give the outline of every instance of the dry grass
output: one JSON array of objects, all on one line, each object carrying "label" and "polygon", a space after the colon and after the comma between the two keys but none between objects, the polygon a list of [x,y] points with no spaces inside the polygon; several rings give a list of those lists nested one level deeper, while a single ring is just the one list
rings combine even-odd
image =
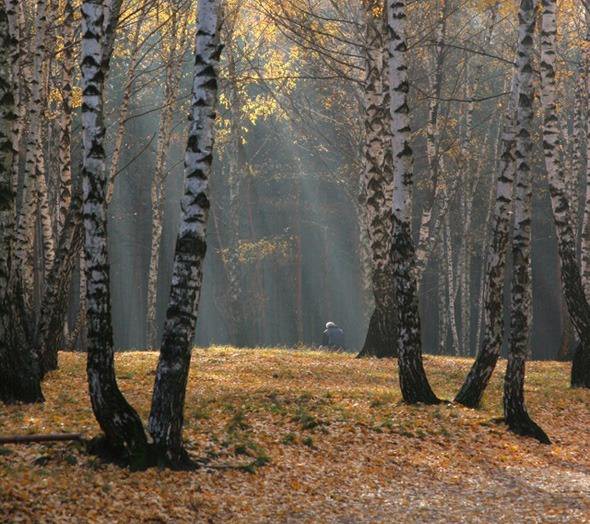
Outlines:
[{"label": "dry grass", "polygon": [[[156,470],[134,473],[101,463],[73,444],[6,446],[0,449],[0,521],[61,522],[228,522],[434,522],[590,521],[590,391],[568,389],[569,366],[561,363],[530,363],[527,381],[528,410],[554,440],[552,447],[514,436],[492,419],[501,415],[501,379],[505,363],[500,364],[481,410],[474,411],[451,405],[413,407],[400,404],[395,361],[357,360],[347,355],[302,351],[214,349],[195,350],[186,404],[186,439],[192,455],[209,460],[212,466],[184,473]],[[99,433],[87,400],[83,354],[60,354],[61,369],[49,376],[44,386],[47,402],[37,406],[0,406],[1,433],[83,432],[89,438]],[[120,387],[145,420],[149,406],[156,353],[124,353],[116,358]],[[425,362],[434,388],[441,397],[452,398],[469,368],[470,360],[429,356]]]}]

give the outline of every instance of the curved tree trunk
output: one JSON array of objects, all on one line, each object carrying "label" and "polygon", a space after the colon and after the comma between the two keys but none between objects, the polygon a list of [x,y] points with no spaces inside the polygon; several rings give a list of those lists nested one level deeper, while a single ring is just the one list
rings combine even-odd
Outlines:
[{"label": "curved tree trunk", "polygon": [[107,241],[106,188],[104,141],[105,130],[103,120],[103,88],[104,76],[103,55],[105,51],[104,8],[101,0],[87,0],[82,5],[82,51],[81,62],[82,84],[83,166],[83,209],[85,236],[85,255],[87,284],[88,330],[88,347],[87,370],[91,402],[94,414],[111,447],[117,451],[127,456],[131,463],[139,466],[146,463],[147,441],[140,418],[124,398],[117,385],[114,368],[114,356],[111,314],[109,266]]},{"label": "curved tree trunk", "polygon": [[515,130],[514,115],[518,91],[518,80],[516,74],[513,75],[510,100],[507,110],[502,137],[502,153],[500,161],[500,170],[496,185],[496,195],[493,219],[491,240],[486,257],[486,269],[487,279],[484,298],[484,329],[483,344],[463,385],[456,397],[455,401],[469,407],[477,407],[480,402],[499,357],[503,338],[503,294],[508,244],[510,233],[513,186],[516,166],[515,159]]},{"label": "curved tree trunk", "polygon": [[439,403],[429,384],[423,365],[420,320],[418,306],[417,285],[415,273],[416,257],[411,232],[411,197],[413,162],[413,154],[410,144],[410,128],[408,98],[409,86],[407,76],[407,46],[405,36],[406,14],[406,0],[389,0],[388,4],[390,104],[391,118],[391,136],[393,159],[393,229],[391,253],[394,274],[396,305],[399,316],[398,358],[400,385],[404,401],[411,403]]},{"label": "curved tree trunk", "polygon": [[[479,348],[482,335],[485,312],[485,300],[488,283],[486,279],[486,275],[485,268],[482,269],[479,281],[478,314],[476,330],[475,351]],[[491,183],[488,196],[487,196],[484,238],[482,249],[482,253],[487,254],[490,248],[491,237],[489,229],[487,226],[490,222],[494,208],[495,186]],[[498,125],[498,133],[495,139],[494,153],[493,156],[494,161],[492,165],[495,173],[499,165],[497,160],[500,156],[500,149],[502,146],[502,126]]]},{"label": "curved tree trunk", "polygon": [[556,106],[555,69],[556,46],[555,41],[557,31],[555,13],[556,9],[555,0],[542,0],[543,10],[541,48],[541,72],[542,88],[541,97],[544,115],[543,132],[543,142],[545,159],[549,180],[552,207],[558,242],[558,248],[561,261],[562,283],[570,317],[578,335],[580,342],[575,352],[572,365],[571,380],[572,387],[590,387],[590,306],[585,295],[578,263],[576,257],[576,238],[570,214],[570,205],[565,188],[562,155]]},{"label": "curved tree trunk", "polygon": [[529,348],[530,337],[532,290],[531,275],[531,218],[532,196],[531,156],[532,148],[531,132],[533,117],[533,100],[534,96],[532,59],[534,30],[536,21],[534,0],[521,0],[519,15],[519,50],[517,63],[519,82],[519,94],[517,110],[517,122],[516,155],[517,163],[514,207],[513,268],[511,288],[511,315],[508,360],[504,384],[504,396],[503,403],[505,420],[511,431],[524,436],[532,436],[546,443],[550,443],[546,434],[530,417],[526,409],[524,395],[525,365]]},{"label": "curved tree trunk", "polygon": [[182,437],[184,404],[200,294],[202,285],[202,266],[206,251],[206,231],[210,204],[208,196],[214,142],[216,109],[218,90],[218,67],[220,52],[219,34],[221,18],[219,0],[199,0],[195,64],[192,93],[191,122],[185,158],[185,186],[181,206],[181,220],[176,244],[170,297],[154,388],[149,423],[149,430],[161,458],[173,466],[186,464],[187,456],[183,446]]}]

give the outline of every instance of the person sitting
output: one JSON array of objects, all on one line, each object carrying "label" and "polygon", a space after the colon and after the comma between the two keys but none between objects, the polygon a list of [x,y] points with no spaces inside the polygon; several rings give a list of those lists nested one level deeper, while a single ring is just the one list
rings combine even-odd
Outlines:
[{"label": "person sitting", "polygon": [[333,322],[327,322],[325,331],[323,333],[322,342],[322,346],[328,348],[332,350],[344,350],[344,331]]}]

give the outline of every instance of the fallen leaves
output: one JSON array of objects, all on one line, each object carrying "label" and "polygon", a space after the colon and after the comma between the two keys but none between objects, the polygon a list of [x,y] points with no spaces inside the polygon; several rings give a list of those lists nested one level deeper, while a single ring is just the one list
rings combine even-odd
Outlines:
[{"label": "fallen leaves", "polygon": [[[194,351],[186,403],[185,438],[189,452],[206,465],[195,472],[146,471],[137,474],[100,462],[75,443],[0,447],[0,521],[96,522],[278,522],[469,521],[541,521],[547,519],[578,522],[590,519],[590,392],[567,388],[568,365],[536,362],[529,364],[527,400],[530,412],[556,443],[549,447],[511,434],[493,418],[500,416],[503,363],[497,370],[481,410],[470,410],[456,405],[406,406],[399,401],[395,361],[358,360],[349,355],[299,351],[214,349]],[[47,403],[35,406],[0,406],[1,433],[82,432],[88,439],[99,433],[87,397],[84,354],[61,353],[59,371],[50,374],[44,385]],[[117,372],[122,390],[146,420],[157,357],[156,353],[126,353],[117,355]],[[441,397],[452,398],[471,363],[466,359],[429,357],[426,364],[434,388]]]}]

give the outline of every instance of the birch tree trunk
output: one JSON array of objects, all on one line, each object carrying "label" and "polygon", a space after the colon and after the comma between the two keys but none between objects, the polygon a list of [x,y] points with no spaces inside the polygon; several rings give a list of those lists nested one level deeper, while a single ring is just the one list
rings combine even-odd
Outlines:
[{"label": "birch tree trunk", "polygon": [[555,42],[557,33],[555,13],[556,9],[555,0],[542,0],[543,9],[541,43],[541,78],[542,82],[541,99],[544,117],[543,128],[543,142],[545,161],[549,179],[552,208],[558,241],[558,247],[561,263],[562,283],[570,317],[578,335],[580,342],[575,352],[572,365],[571,380],[572,387],[590,387],[590,306],[585,295],[580,272],[576,257],[576,238],[571,219],[570,206],[565,188],[562,155],[556,106],[555,68],[556,46]]},{"label": "birch tree trunk", "polygon": [[43,401],[40,384],[40,376],[36,355],[27,336],[22,300],[18,300],[22,292],[18,287],[18,277],[13,257],[16,210],[15,193],[13,187],[13,156],[15,152],[12,133],[14,121],[17,117],[15,111],[10,59],[15,43],[10,36],[7,16],[4,3],[0,1],[0,402],[34,402]]},{"label": "birch tree trunk", "polygon": [[72,193],[71,138],[72,114],[72,84],[74,59],[73,55],[74,39],[74,11],[72,0],[66,0],[64,8],[63,39],[62,76],[61,83],[62,111],[59,123],[59,150],[60,178],[58,208],[56,229],[58,240],[64,225],[71,202]]},{"label": "birch tree trunk", "polygon": [[73,274],[75,263],[84,241],[81,210],[81,199],[79,189],[74,197],[69,208],[59,241],[55,262],[51,270],[47,276],[45,290],[41,303],[36,339],[36,347],[41,360],[41,369],[42,375],[58,368],[58,351],[64,335],[63,327],[66,320]]},{"label": "birch tree trunk", "polygon": [[159,361],[157,369],[149,423],[149,430],[155,446],[163,460],[173,465],[184,465],[188,459],[182,443],[183,416],[185,396],[202,282],[202,266],[206,251],[206,230],[210,204],[208,195],[214,143],[216,109],[218,90],[218,67],[221,50],[219,31],[221,19],[219,0],[198,0],[198,14],[195,64],[192,93],[191,122],[185,158],[185,182],[184,195],[181,202],[181,220],[176,244],[170,297]]},{"label": "birch tree trunk", "polygon": [[[445,266],[446,261],[445,256],[445,243],[443,239],[437,244],[438,266],[437,276],[438,318],[438,350],[439,354],[447,354],[447,348],[449,321],[448,315],[447,294],[448,285],[447,280],[447,272]],[[444,228],[442,228],[438,235],[444,235]]]},{"label": "birch tree trunk", "polygon": [[389,0],[388,5],[390,100],[393,165],[393,229],[391,254],[394,271],[396,305],[399,317],[399,327],[398,358],[400,385],[404,401],[411,403],[421,402],[430,404],[440,402],[432,391],[423,366],[420,321],[418,306],[417,285],[415,275],[416,260],[411,231],[411,202],[413,170],[413,153],[409,143],[410,137],[410,128],[408,98],[409,85],[407,77],[407,46],[405,36],[406,14],[406,0]]},{"label": "birch tree trunk", "polygon": [[22,74],[25,51],[22,41],[21,25],[20,14],[22,14],[22,4],[17,0],[5,0],[5,4],[10,40],[10,56],[12,83],[12,89],[14,101],[14,113],[15,117],[13,121],[12,132],[14,152],[12,162],[12,186],[15,194],[18,188],[18,183],[20,152],[21,141],[24,128],[23,115],[23,104],[24,98]]},{"label": "birch tree trunk", "polygon": [[32,299],[34,291],[34,281],[33,260],[35,232],[39,193],[38,176],[43,167],[41,136],[41,123],[43,114],[42,92],[41,92],[43,60],[46,53],[45,46],[45,33],[47,25],[47,19],[46,15],[47,7],[45,0],[37,0],[34,29],[31,53],[33,57],[32,68],[27,64],[24,71],[29,97],[29,102],[26,109],[29,122],[26,141],[25,168],[22,187],[22,204],[18,215],[15,245],[15,255],[21,269],[24,299],[28,309],[32,311]]},{"label": "birch tree trunk", "polygon": [[230,49],[228,53],[228,75],[229,79],[228,96],[231,107],[230,118],[230,135],[227,149],[228,165],[229,198],[228,206],[229,241],[227,262],[228,292],[228,307],[230,340],[232,344],[238,347],[242,346],[244,342],[244,314],[240,300],[241,291],[240,266],[239,257],[241,234],[240,205],[240,198],[244,165],[242,151],[242,125],[243,117],[242,102],[236,72],[234,52]]},{"label": "birch tree trunk", "polygon": [[[514,116],[518,95],[518,79],[515,72],[512,80],[511,95],[506,114],[502,136],[502,154],[500,160],[500,170],[496,185],[496,194],[492,226],[492,236],[486,256],[486,268],[487,280],[484,298],[484,329],[483,344],[463,385],[456,397],[455,401],[469,407],[477,407],[480,402],[499,357],[503,338],[503,295],[512,206],[513,186],[516,168],[515,155],[515,142],[516,136]],[[521,44],[519,38],[519,52]]]},{"label": "birch tree trunk", "polygon": [[531,134],[533,115],[533,102],[534,96],[532,59],[534,40],[536,2],[532,0],[521,0],[519,15],[519,50],[517,62],[519,83],[519,96],[517,110],[516,158],[517,162],[514,202],[513,266],[511,289],[510,334],[507,366],[505,375],[503,404],[505,420],[510,430],[520,435],[534,437],[543,442],[550,443],[546,434],[529,416],[525,406],[524,391],[525,367],[529,346],[532,293],[531,270],[531,223],[532,189],[531,160],[532,145]]},{"label": "birch tree trunk", "polygon": [[79,270],[79,303],[78,314],[72,330],[71,330],[69,338],[66,344],[66,347],[72,350],[87,351],[86,326],[86,277],[84,259],[84,250],[78,258]]},{"label": "birch tree trunk", "polygon": [[[587,155],[587,161],[585,177],[585,193],[581,236],[580,243],[580,254],[582,278],[586,299],[590,301],[590,111],[588,111],[586,121]],[[586,83],[585,88],[588,96],[590,97],[590,8],[586,6],[585,15],[587,32],[585,39],[585,46],[583,49],[583,59],[586,72]]]},{"label": "birch tree trunk", "polygon": [[90,395],[93,411],[109,445],[118,452],[126,456],[132,464],[141,465],[146,462],[147,442],[140,418],[127,402],[118,387],[115,377],[107,236],[105,156],[104,148],[103,97],[105,37],[104,28],[104,8],[101,0],[89,0],[82,3],[82,54],[81,58],[82,92],[83,160],[82,170],[83,180],[83,209],[85,236],[85,257],[87,285],[88,354],[87,369]]},{"label": "birch tree trunk", "polygon": [[446,305],[447,307],[448,323],[451,333],[452,347],[452,351],[455,355],[459,355],[461,346],[457,329],[456,312],[456,300],[455,277],[453,269],[453,254],[451,233],[450,220],[449,214],[445,215],[444,230],[445,245],[444,252],[444,258],[446,262],[445,270],[447,287],[446,291],[447,299]]},{"label": "birch tree trunk", "polygon": [[441,196],[442,185],[438,182],[442,171],[442,160],[440,152],[439,118],[440,108],[440,99],[446,50],[444,46],[446,37],[447,13],[447,0],[443,0],[436,26],[436,43],[435,64],[432,85],[432,97],[429,103],[429,110],[426,140],[428,163],[430,171],[430,195],[421,215],[418,245],[416,252],[417,264],[417,279],[419,283],[426,268],[436,235],[433,220],[434,209]]},{"label": "birch tree trunk", "polygon": [[[582,150],[583,136],[586,131],[585,107],[587,103],[587,80],[585,60],[586,51],[584,51],[581,62],[582,62],[577,72],[574,100],[573,123],[573,135],[571,155],[566,155],[572,160],[567,167],[566,176],[566,186],[571,204],[573,227],[579,245],[580,221],[581,217],[583,220],[583,211],[580,218],[580,194],[579,188],[582,171]],[[563,146],[567,150],[568,141],[564,139]],[[567,113],[564,120],[567,122]],[[566,109],[565,103],[562,109]],[[567,124],[563,129],[567,129]]]},{"label": "birch tree trunk", "polygon": [[[49,27],[47,12],[50,7],[46,0],[38,0],[35,30],[33,65],[33,75],[31,83],[30,117],[29,136],[27,143],[27,165],[31,171],[29,175],[34,182],[36,197],[32,200],[36,202],[41,229],[41,239],[44,262],[43,267],[45,274],[51,270],[55,256],[55,248],[53,227],[48,197],[45,168],[45,162],[42,139],[42,124],[44,120],[44,111],[46,107],[46,97],[44,68],[47,63],[47,35]],[[35,214],[24,222],[27,224],[34,225]]]},{"label": "birch tree trunk", "polygon": [[117,173],[121,156],[125,134],[125,129],[131,101],[133,87],[136,77],[136,72],[139,61],[140,55],[139,51],[141,47],[140,43],[141,31],[145,18],[145,12],[147,3],[144,3],[135,26],[131,44],[130,63],[126,74],[127,78],[123,91],[123,96],[118,111],[118,116],[117,129],[115,136],[113,150],[111,157],[110,167],[107,182],[107,205],[110,205],[113,196],[115,180]]},{"label": "birch tree trunk", "polygon": [[[485,317],[485,301],[487,284],[485,267],[482,269],[479,281],[478,308],[475,345],[475,351],[479,350]],[[482,246],[482,253],[487,254],[489,250],[491,239],[488,225],[490,222],[494,208],[495,185],[491,183],[486,204],[486,215],[484,223],[484,240]],[[495,145],[493,149],[493,167],[495,173],[498,169],[500,154],[502,143],[502,126],[498,124],[498,132],[495,141]]]},{"label": "birch tree trunk", "polygon": [[48,189],[46,179],[44,155],[42,153],[42,145],[41,138],[39,135],[39,151],[36,159],[37,167],[37,173],[35,177],[37,184],[37,199],[39,216],[41,231],[42,250],[44,262],[43,269],[43,274],[45,278],[51,270],[55,259],[55,244],[52,215],[49,203]]},{"label": "birch tree trunk", "polygon": [[384,54],[384,17],[375,15],[377,6],[375,3],[368,3],[365,8],[366,12],[366,70],[365,93],[365,152],[363,177],[368,233],[371,248],[372,266],[371,278],[375,305],[364,344],[359,356],[391,357],[397,355],[396,326],[396,316],[394,306],[393,274],[390,257],[392,222],[392,212],[391,203],[392,183],[391,156],[386,153],[390,139],[388,128],[390,123],[387,117],[389,96],[385,91],[388,84],[385,80],[387,58]]},{"label": "birch tree trunk", "polygon": [[156,348],[158,341],[158,328],[156,319],[158,274],[162,228],[164,189],[166,177],[166,161],[170,145],[176,95],[178,91],[186,41],[187,24],[185,19],[180,28],[181,38],[177,38],[178,23],[176,15],[173,16],[170,53],[167,58],[165,87],[164,94],[164,106],[160,119],[159,130],[154,173],[151,188],[152,210],[152,227],[151,250],[147,292],[147,319],[148,347]]}]

